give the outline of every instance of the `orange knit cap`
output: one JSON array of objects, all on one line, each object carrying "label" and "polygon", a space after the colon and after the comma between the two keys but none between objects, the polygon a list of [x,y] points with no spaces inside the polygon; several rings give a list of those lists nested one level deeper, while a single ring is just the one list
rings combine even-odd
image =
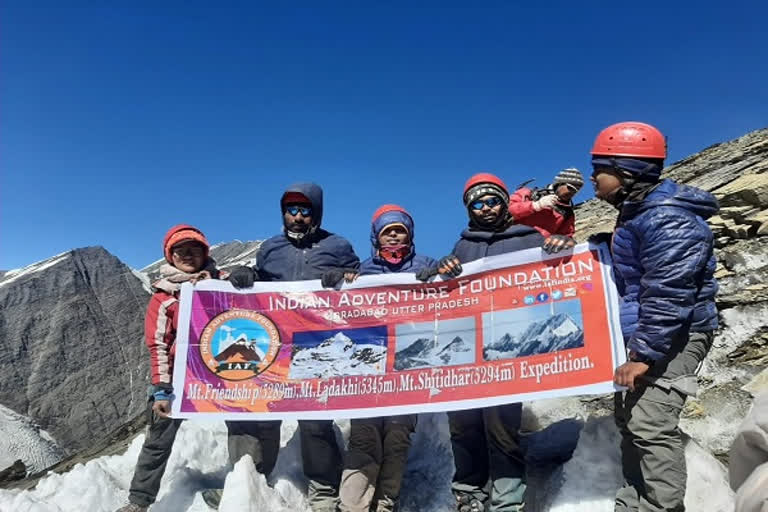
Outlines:
[{"label": "orange knit cap", "polygon": [[205,258],[208,258],[209,244],[202,231],[190,225],[182,224],[178,224],[169,229],[164,238],[163,243],[163,247],[165,258],[169,263],[173,264],[171,253],[172,247],[177,244],[184,241],[196,241],[205,247]]}]

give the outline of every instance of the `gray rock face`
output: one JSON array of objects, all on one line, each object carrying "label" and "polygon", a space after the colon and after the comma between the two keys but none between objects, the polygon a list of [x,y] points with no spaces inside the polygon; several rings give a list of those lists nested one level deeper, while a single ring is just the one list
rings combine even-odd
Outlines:
[{"label": "gray rock face", "polygon": [[145,408],[148,368],[148,359],[143,341],[143,319],[149,296],[132,270],[101,247],[89,247],[68,252],[19,270],[6,272],[0,279],[0,373],[0,403],[18,413],[29,417],[53,436],[60,447],[68,454],[79,451],[104,438],[142,412]]},{"label": "gray rock face", "polygon": [[[720,288],[717,300],[721,323],[714,345],[700,373],[700,390],[698,398],[688,401],[680,424],[693,438],[720,458],[725,458],[736,429],[751,405],[751,395],[768,388],[768,377],[760,374],[768,361],[768,129],[761,129],[729,142],[715,145],[670,166],[665,170],[664,177],[712,192],[720,200],[721,213],[709,220],[716,238],[717,272]],[[594,233],[613,231],[616,215],[614,208],[596,199],[580,204],[576,213],[576,235],[581,242]],[[597,402],[582,401],[585,411]]]}]

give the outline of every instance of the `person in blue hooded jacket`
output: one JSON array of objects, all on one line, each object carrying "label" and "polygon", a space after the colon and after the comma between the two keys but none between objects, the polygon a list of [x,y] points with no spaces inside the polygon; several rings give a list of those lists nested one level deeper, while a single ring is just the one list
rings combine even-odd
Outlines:
[{"label": "person in blue hooded jacket", "polygon": [[[287,188],[280,201],[280,205],[284,228],[283,232],[265,241],[259,249],[255,269],[243,266],[233,269],[229,277],[234,286],[240,288],[252,286],[255,280],[266,281],[295,281],[321,279],[324,286],[334,286],[345,277],[350,278],[358,272],[360,262],[351,245],[346,239],[321,228],[323,209],[323,193],[321,187],[313,183],[297,183]],[[299,424],[303,469],[309,481],[308,496],[313,512],[335,512],[337,503],[342,462],[331,420],[301,420]]]},{"label": "person in blue hooded jacket", "polygon": [[[410,437],[416,426],[416,415],[402,415],[398,416],[352,419],[348,450],[340,488],[340,512],[395,512],[398,508],[401,484],[411,442]],[[414,222],[409,213],[400,206],[388,204],[377,209],[373,216],[370,239],[372,246],[371,257],[363,261],[360,268],[360,276],[390,273],[418,273],[425,270],[439,267],[439,262],[429,257],[416,253],[414,242]]]},{"label": "person in blue hooded jacket", "polygon": [[620,297],[620,321],[630,360],[615,371],[614,382],[629,389],[615,395],[615,417],[622,435],[622,466],[625,484],[617,493],[615,507],[616,512],[640,512],[683,511],[686,485],[686,466],[679,417],[687,396],[695,393],[697,368],[710,349],[718,320],[714,297],[718,289],[714,274],[716,263],[713,250],[713,235],[705,220],[719,211],[717,201],[708,192],[660,178],[666,153],[666,140],[659,130],[645,123],[625,122],[610,126],[599,134],[592,149],[593,181],[597,197],[610,203],[620,211],[611,242],[615,280]]},{"label": "person in blue hooded jacket", "polygon": [[[524,511],[525,479],[525,464],[519,441],[519,431],[522,415],[522,405],[517,403],[478,409],[448,412],[455,470],[452,486],[459,512],[520,512]],[[481,258],[539,247],[548,252],[558,252],[565,248],[561,240],[551,237],[545,239],[539,231],[533,227],[516,223],[509,211],[510,194],[503,181],[491,173],[478,173],[465,183],[463,199],[469,218],[469,226],[463,231],[451,254],[459,261],[441,260],[442,271],[453,278],[462,273],[461,263],[467,263]]]}]

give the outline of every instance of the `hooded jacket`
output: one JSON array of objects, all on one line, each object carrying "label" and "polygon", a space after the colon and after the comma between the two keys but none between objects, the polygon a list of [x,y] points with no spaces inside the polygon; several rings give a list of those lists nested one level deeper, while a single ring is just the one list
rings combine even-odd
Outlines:
[{"label": "hooded jacket", "polygon": [[[416,254],[414,242],[415,231],[412,219],[408,213],[403,210],[392,210],[384,213],[378,217],[373,219],[371,229],[371,257],[363,261],[360,268],[360,275],[371,275],[389,273],[417,273],[423,269],[436,267],[439,263],[432,258],[418,254]],[[408,229],[410,237],[410,252],[400,263],[396,264],[391,263],[380,257],[378,239],[381,230],[392,221],[402,224]]]},{"label": "hooded jacket", "polygon": [[714,300],[718,287],[714,274],[716,263],[713,251],[713,235],[705,220],[720,209],[714,196],[702,190],[664,179],[642,199],[623,203],[613,236],[612,245],[616,283],[621,298],[620,313],[623,335],[628,348],[652,360],[662,359],[687,332],[704,332],[714,330],[718,324],[717,313]]},{"label": "hooded jacket", "polygon": [[453,254],[464,264],[484,257],[513,252],[526,249],[541,247],[544,240],[543,236],[535,229],[529,226],[515,224],[500,232],[482,230],[470,227],[463,231],[453,250]]},{"label": "hooded jacket", "polygon": [[320,279],[324,271],[341,268],[358,270],[360,263],[350,243],[342,237],[326,231],[320,228],[323,211],[323,199],[322,190],[318,185],[311,183],[299,183],[288,188],[285,193],[298,193],[303,195],[310,201],[313,211],[313,229],[301,240],[290,239],[284,232],[265,241],[260,248],[257,255],[256,270],[259,279],[263,281],[290,281]]},{"label": "hooded jacket", "polygon": [[[536,228],[545,237],[556,234],[569,236],[573,236],[575,229],[575,217],[572,203],[566,204],[559,203],[552,209],[543,209],[537,212],[533,207],[534,197],[534,191],[524,186],[510,196],[509,212],[517,222]],[[555,193],[552,188],[548,186],[545,193]]]}]

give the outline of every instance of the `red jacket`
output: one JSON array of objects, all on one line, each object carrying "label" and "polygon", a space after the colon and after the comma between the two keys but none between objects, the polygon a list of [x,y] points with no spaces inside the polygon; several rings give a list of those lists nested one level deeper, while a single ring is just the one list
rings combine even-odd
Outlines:
[{"label": "red jacket", "polygon": [[575,218],[572,205],[558,204],[552,209],[543,209],[537,212],[533,209],[532,190],[524,187],[516,191],[510,198],[509,211],[518,223],[536,228],[545,238],[554,234],[573,236],[575,229]]},{"label": "red jacket", "polygon": [[156,291],[152,296],[149,303],[145,319],[145,341],[148,347],[150,355],[150,377],[152,385],[164,384],[171,385],[172,379],[179,302],[177,297],[164,291]]}]

